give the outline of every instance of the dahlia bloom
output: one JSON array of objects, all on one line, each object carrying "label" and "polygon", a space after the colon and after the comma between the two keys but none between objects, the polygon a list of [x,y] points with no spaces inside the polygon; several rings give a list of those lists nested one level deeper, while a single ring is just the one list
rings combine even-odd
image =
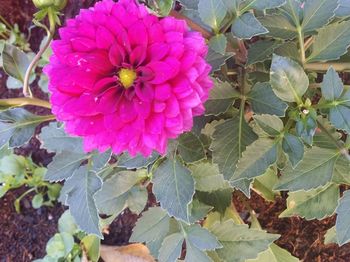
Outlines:
[{"label": "dahlia bloom", "polygon": [[83,137],[85,151],[96,149],[103,151],[110,148],[117,154],[127,150],[132,156],[138,153],[148,156],[155,150],[162,154],[166,153],[167,141],[178,137],[181,133],[191,130],[194,116],[203,114],[204,110],[203,104],[207,99],[212,83],[208,75],[211,68],[205,61],[207,50],[204,38],[197,32],[189,31],[185,21],[170,17],[159,18],[149,13],[146,7],[133,0],[121,0],[116,3],[111,0],[103,0],[90,9],[82,10],[78,16],[67,21],[67,25],[59,30],[60,39],[52,42],[53,55],[44,70],[49,77],[49,89],[51,93],[52,111],[59,121],[65,122],[66,131],[70,134]]}]

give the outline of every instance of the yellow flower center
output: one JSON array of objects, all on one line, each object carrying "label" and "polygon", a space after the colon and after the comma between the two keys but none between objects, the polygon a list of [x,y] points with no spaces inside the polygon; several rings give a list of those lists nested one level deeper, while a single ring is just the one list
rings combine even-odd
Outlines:
[{"label": "yellow flower center", "polygon": [[123,86],[126,90],[127,89],[132,86],[137,76],[136,72],[134,70],[130,69],[129,69],[124,68],[119,71],[119,78],[120,82]]}]

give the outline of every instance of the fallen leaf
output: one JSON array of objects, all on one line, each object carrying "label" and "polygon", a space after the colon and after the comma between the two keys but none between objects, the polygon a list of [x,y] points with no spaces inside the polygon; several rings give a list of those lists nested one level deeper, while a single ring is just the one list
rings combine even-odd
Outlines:
[{"label": "fallen leaf", "polygon": [[102,245],[100,249],[101,254],[101,258],[106,262],[155,262],[155,259],[151,256],[149,251],[147,247],[145,245],[136,243],[137,244],[132,244],[125,246],[110,246]]}]

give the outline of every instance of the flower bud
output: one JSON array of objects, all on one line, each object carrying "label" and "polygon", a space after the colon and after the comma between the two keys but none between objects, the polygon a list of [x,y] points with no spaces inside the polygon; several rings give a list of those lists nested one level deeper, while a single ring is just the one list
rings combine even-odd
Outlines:
[{"label": "flower bud", "polygon": [[54,7],[57,11],[61,10],[66,6],[67,2],[67,0],[33,0],[33,2],[36,7],[41,9],[49,7]]}]

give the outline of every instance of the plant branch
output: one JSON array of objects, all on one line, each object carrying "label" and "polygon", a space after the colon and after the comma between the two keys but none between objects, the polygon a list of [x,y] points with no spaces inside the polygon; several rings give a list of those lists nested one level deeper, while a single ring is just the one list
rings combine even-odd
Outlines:
[{"label": "plant branch", "polygon": [[16,98],[0,99],[0,106],[21,106],[30,105],[42,107],[46,108],[51,109],[51,104],[47,101],[36,98],[30,97],[22,97],[20,98]]},{"label": "plant branch", "polygon": [[45,26],[42,27],[46,29],[47,33],[47,39],[44,45],[35,56],[29,65],[27,69],[25,74],[24,79],[23,93],[25,97],[33,97],[32,93],[29,86],[29,81],[32,70],[33,70],[39,61],[42,55],[47,49],[50,45],[54,35],[55,31],[55,14],[53,9],[49,7],[48,12],[48,16],[50,27],[49,31]]},{"label": "plant branch", "polygon": [[336,71],[341,72],[350,72],[350,63],[333,62],[329,62],[327,63],[308,63],[304,65],[305,69],[311,71],[319,71],[324,72],[328,70],[331,65]]},{"label": "plant branch", "polygon": [[204,38],[209,39],[212,37],[212,33],[206,29],[201,26],[182,14],[172,9],[169,15],[178,19],[180,19],[185,20],[190,28],[201,33]]}]

